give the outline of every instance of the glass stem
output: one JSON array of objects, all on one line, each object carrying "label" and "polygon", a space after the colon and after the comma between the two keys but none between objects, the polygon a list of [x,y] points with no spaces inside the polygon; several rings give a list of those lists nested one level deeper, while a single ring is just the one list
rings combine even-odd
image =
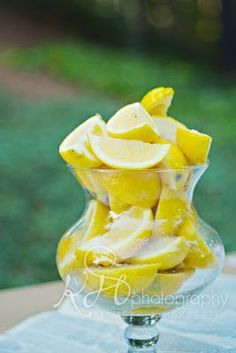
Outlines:
[{"label": "glass stem", "polygon": [[128,324],[124,334],[125,339],[128,344],[128,353],[146,353],[144,352],[151,353],[156,353],[156,347],[159,337],[159,331],[156,324],[162,317],[159,315],[147,315],[143,316],[129,315],[122,315],[123,320]]}]

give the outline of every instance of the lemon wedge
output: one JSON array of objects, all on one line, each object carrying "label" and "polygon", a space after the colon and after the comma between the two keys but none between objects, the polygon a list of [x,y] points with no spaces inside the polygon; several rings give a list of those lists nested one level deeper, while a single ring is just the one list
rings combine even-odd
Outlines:
[{"label": "lemon wedge", "polygon": [[78,261],[74,255],[74,252],[77,246],[79,246],[81,239],[83,235],[83,230],[80,230],[73,235],[63,236],[58,245],[57,252],[57,260],[59,272],[62,278],[65,278],[66,275],[72,272],[78,268]]},{"label": "lemon wedge", "polygon": [[88,207],[85,217],[85,221],[83,227],[83,232],[82,243],[83,243],[97,236],[99,236],[103,234],[108,230],[109,220],[109,210],[107,206],[106,206],[101,202],[97,200],[91,200]]},{"label": "lemon wedge", "polygon": [[174,191],[168,187],[164,186],[163,185],[155,217],[155,224],[154,231],[155,235],[160,236],[171,236],[176,235],[177,230],[182,222],[187,211],[188,204],[187,203],[186,196],[185,192],[181,191]]},{"label": "lemon wedge", "polygon": [[162,87],[158,87],[156,88],[155,88],[150,91],[142,98],[141,103],[146,110],[147,110],[150,115],[161,116],[166,116],[169,107],[170,107],[174,92],[173,88],[168,87],[166,88]]},{"label": "lemon wedge", "polygon": [[160,179],[158,174],[151,171],[145,170],[143,172],[129,171],[121,171],[115,170],[114,172],[100,173],[96,174],[97,179],[104,189],[110,194],[111,194],[119,200],[125,203],[136,206],[145,208],[149,208],[154,207],[159,197],[161,188],[161,184]]},{"label": "lemon wedge", "polygon": [[150,287],[149,287],[145,290],[145,294],[152,295],[159,295],[166,296],[171,294],[175,294],[177,291],[186,280],[193,274],[194,270],[190,269],[185,269],[187,270],[177,271],[179,270],[174,270],[170,272],[158,272],[155,277],[155,278]]},{"label": "lemon wedge", "polygon": [[209,136],[205,134],[199,132],[195,130],[192,130],[178,127],[177,130],[176,136],[177,142],[178,147],[181,149],[184,154],[192,164],[202,164],[206,163],[212,140],[213,139]]},{"label": "lemon wedge", "polygon": [[[169,150],[163,159],[160,163],[159,166],[166,170],[161,171],[161,176],[163,183],[173,190],[178,190],[184,187],[189,178],[190,174],[189,170],[186,168],[189,164],[185,156],[181,150],[174,144],[170,144]],[[168,142],[164,139],[159,139],[159,143],[166,144]]]},{"label": "lemon wedge", "polygon": [[158,264],[149,264],[147,265],[123,265],[118,267],[104,268],[100,268],[92,267],[88,268],[82,272],[77,275],[82,283],[86,284],[87,291],[101,294],[101,295],[109,298],[114,299],[121,297],[126,297],[128,300],[130,295],[137,292],[140,292],[144,289],[150,286],[154,279],[158,269]]},{"label": "lemon wedge", "polygon": [[75,167],[84,168],[91,168],[96,167],[102,164],[92,152],[89,145],[87,138],[87,133],[90,133],[102,135],[106,135],[106,124],[102,119],[100,115],[95,115],[87,120],[82,124],[72,131],[63,141],[59,147],[59,152],[62,158],[69,164]]},{"label": "lemon wedge", "polygon": [[111,194],[109,194],[109,203],[111,211],[116,214],[119,214],[125,211],[131,207],[129,204],[119,200],[118,198]]},{"label": "lemon wedge", "polygon": [[176,137],[177,127],[186,128],[186,126],[177,120],[173,118],[169,117],[154,117],[153,115],[152,119],[154,124],[155,124],[156,128],[159,133],[160,137],[164,139],[173,144],[176,144]]},{"label": "lemon wedge", "polygon": [[133,140],[129,140],[117,139],[109,137],[105,137],[90,135],[89,138],[92,150],[95,155],[100,160],[105,164],[113,168],[136,169],[143,169],[151,167],[158,164],[166,155],[169,149],[169,145],[163,144],[155,144],[145,143],[141,141]]},{"label": "lemon wedge", "polygon": [[216,266],[216,258],[213,252],[208,246],[206,242],[199,232],[191,216],[187,216],[184,221],[181,225],[178,231],[178,235],[185,238],[186,240],[190,242],[191,246],[189,253],[185,260],[186,264],[194,268],[208,268]]},{"label": "lemon wedge", "polygon": [[130,259],[130,263],[137,264],[142,264],[159,263],[159,270],[166,270],[175,267],[185,259],[189,251],[189,245],[187,241],[182,237],[167,237],[163,238],[157,237],[152,238],[154,239],[150,239],[148,243],[144,246],[141,249],[135,256]]},{"label": "lemon wedge", "polygon": [[[82,186],[88,190],[92,196],[97,198],[97,199],[105,204],[108,204],[108,194],[101,184],[97,179],[97,174],[95,170],[94,172],[94,169],[85,170],[87,169],[81,170],[83,169],[76,169],[73,171],[75,176],[78,180]],[[100,168],[102,167],[103,168],[101,165]]]},{"label": "lemon wedge", "polygon": [[107,130],[108,134],[112,137],[127,139],[131,139],[140,140],[146,142],[156,142],[158,138],[158,132],[151,118],[147,112],[140,103],[134,103],[125,106],[118,111],[112,118],[110,118],[107,124]]},{"label": "lemon wedge", "polygon": [[114,264],[132,256],[147,240],[151,236],[153,219],[153,215],[151,209],[144,209],[132,206],[129,210],[125,212],[111,224],[111,229],[103,235],[92,239],[89,241],[82,243],[80,247],[76,249],[75,254],[82,267],[86,267],[92,265],[103,265],[107,266]]}]

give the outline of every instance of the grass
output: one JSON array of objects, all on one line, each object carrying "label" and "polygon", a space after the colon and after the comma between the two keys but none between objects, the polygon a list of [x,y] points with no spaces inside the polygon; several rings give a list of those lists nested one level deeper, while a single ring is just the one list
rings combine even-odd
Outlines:
[{"label": "grass", "polygon": [[172,62],[158,57],[153,58],[139,57],[129,53],[110,52],[106,49],[92,47],[86,44],[63,43],[46,45],[31,49],[7,51],[2,57],[12,66],[19,69],[45,71],[59,78],[89,88],[88,93],[76,99],[64,100],[49,99],[41,102],[31,102],[13,97],[5,92],[0,92],[1,137],[3,152],[1,156],[2,167],[0,173],[3,189],[0,205],[1,218],[0,283],[1,288],[52,280],[58,277],[55,262],[55,249],[60,236],[78,217],[84,205],[83,193],[58,156],[57,147],[62,138],[85,118],[99,111],[107,118],[120,106],[133,100],[137,100],[150,88],[157,85],[172,85],[176,90],[176,96],[169,113],[190,126],[208,133],[213,136],[213,144],[210,157],[211,166],[197,188],[195,198],[197,209],[204,219],[217,229],[224,241],[227,251],[236,250],[236,241],[234,236],[236,187],[236,171],[234,166],[236,147],[236,136],[235,104],[236,88],[230,83],[212,73],[194,67],[187,63]]}]

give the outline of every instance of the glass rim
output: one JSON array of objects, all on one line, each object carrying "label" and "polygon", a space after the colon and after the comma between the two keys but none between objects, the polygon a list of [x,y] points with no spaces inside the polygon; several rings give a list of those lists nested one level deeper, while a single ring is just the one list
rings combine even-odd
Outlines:
[{"label": "glass rim", "polygon": [[141,169],[134,169],[118,168],[120,169],[113,168],[107,167],[109,168],[81,168],[73,166],[69,164],[67,164],[68,168],[72,170],[84,172],[98,172],[111,173],[128,172],[132,173],[133,172],[137,173],[152,172],[169,172],[185,170],[192,170],[190,171],[196,170],[200,170],[207,169],[209,165],[209,164],[208,160],[206,163],[197,165],[189,165],[180,167],[168,168],[160,167]]}]

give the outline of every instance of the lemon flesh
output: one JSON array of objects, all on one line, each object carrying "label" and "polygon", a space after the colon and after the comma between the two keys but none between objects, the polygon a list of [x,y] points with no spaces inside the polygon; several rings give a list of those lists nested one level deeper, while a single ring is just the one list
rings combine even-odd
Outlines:
[{"label": "lemon flesh", "polygon": [[74,174],[82,186],[88,190],[92,196],[97,198],[97,199],[105,204],[109,203],[108,202],[108,195],[107,191],[103,188],[101,184],[97,178],[97,174],[91,170],[83,170],[78,168],[73,171]]},{"label": "lemon flesh", "polygon": [[125,259],[134,255],[151,236],[152,232],[153,215],[151,209],[144,209],[132,206],[129,210],[125,212],[111,224],[111,229],[103,235],[92,239],[84,243],[78,248],[76,249],[75,253],[81,267],[86,267],[92,265],[103,265],[107,266],[121,262]]},{"label": "lemon flesh", "polygon": [[141,141],[133,140],[129,140],[117,139],[109,137],[105,137],[90,135],[89,138],[91,147],[93,151],[97,158],[107,165],[113,168],[134,169],[143,169],[151,167],[158,164],[166,155],[169,149],[169,144],[155,144],[145,143]]},{"label": "lemon flesh", "polygon": [[111,194],[109,194],[109,203],[111,211],[116,214],[119,214],[125,211],[131,207],[132,206],[127,203],[119,200],[118,198]]},{"label": "lemon flesh", "polygon": [[75,167],[84,168],[91,168],[96,167],[102,164],[91,151],[89,144],[87,140],[87,133],[92,133],[102,135],[106,135],[106,125],[99,115],[95,115],[87,120],[70,133],[63,141],[59,147],[59,153],[66,163]]},{"label": "lemon flesh", "polygon": [[[163,184],[174,190],[178,190],[184,188],[190,176],[190,171],[186,168],[189,164],[187,159],[181,150],[174,144],[170,144],[169,150],[159,165],[161,167],[164,169],[161,173],[161,177]],[[164,139],[159,139],[159,143],[166,144],[168,142]]]},{"label": "lemon flesh", "polygon": [[189,242],[191,246],[190,250],[185,260],[186,264],[194,268],[210,268],[215,266],[217,262],[216,258],[214,254],[198,231],[196,226],[191,216],[187,216],[184,221],[181,225],[178,231],[178,235],[185,238]]},{"label": "lemon flesh", "polygon": [[178,229],[180,225],[183,221],[188,208],[188,205],[185,192],[181,191],[175,191],[163,185],[155,217],[155,224],[154,231],[155,235],[160,236],[169,236],[176,235]]},{"label": "lemon flesh", "polygon": [[123,107],[108,121],[107,126],[107,132],[111,137],[140,140],[146,142],[156,142],[158,138],[158,132],[151,118],[147,112],[140,103],[134,103]]},{"label": "lemon flesh", "polygon": [[149,208],[154,207],[159,197],[161,188],[161,184],[160,179],[158,173],[154,173],[147,170],[142,172],[128,171],[110,171],[106,173],[97,173],[97,179],[103,188],[110,194],[111,194],[119,200],[125,203],[136,206],[145,208]]},{"label": "lemon flesh", "polygon": [[130,259],[130,263],[138,264],[159,263],[159,270],[166,270],[174,267],[181,263],[186,257],[189,251],[189,245],[187,241],[182,237],[169,237],[161,238],[157,237],[152,239],[144,246],[141,249],[134,257]]},{"label": "lemon flesh", "polygon": [[101,202],[97,200],[91,200],[89,204],[88,209],[85,216],[85,221],[83,227],[83,231],[84,233],[82,239],[82,243],[83,243],[97,236],[99,236],[103,234],[107,231],[109,222],[109,210],[107,206],[106,206]]},{"label": "lemon flesh", "polygon": [[158,272],[155,277],[155,278],[150,287],[146,290],[145,289],[145,294],[154,295],[160,295],[164,296],[172,294],[175,294],[177,291],[186,280],[193,274],[194,270],[190,269],[181,271],[165,272]]},{"label": "lemon flesh", "polygon": [[170,117],[152,117],[153,123],[154,121],[155,126],[159,133],[160,137],[164,139],[173,144],[175,144],[177,143],[176,139],[177,127],[185,128],[186,126],[175,119]]},{"label": "lemon flesh", "polygon": [[166,88],[162,87],[158,87],[156,88],[155,88],[150,91],[142,98],[141,103],[146,110],[147,110],[150,115],[160,116],[162,117],[166,116],[169,107],[170,107],[174,93],[174,92],[173,88],[168,87]]},{"label": "lemon flesh", "polygon": [[205,134],[199,132],[195,130],[192,130],[178,127],[177,129],[177,133],[176,137],[178,146],[191,163],[196,165],[201,164],[203,164],[207,162],[208,155],[210,148],[212,140],[213,139],[209,136]]},{"label": "lemon flesh", "polygon": [[91,292],[99,293],[103,296],[113,299],[120,297],[125,297],[129,298],[130,295],[137,292],[140,292],[144,289],[150,286],[154,279],[158,270],[158,264],[149,264],[147,265],[124,265],[117,267],[106,268],[102,268],[90,267],[78,274],[80,281],[85,284],[88,291]]},{"label": "lemon flesh", "polygon": [[75,249],[80,245],[81,239],[83,235],[83,230],[79,230],[79,231],[72,235],[66,236],[63,237],[60,241],[58,245],[57,252],[57,260],[59,272],[62,278],[66,278],[64,277],[69,273],[73,272],[78,266],[78,262],[74,254]]}]

